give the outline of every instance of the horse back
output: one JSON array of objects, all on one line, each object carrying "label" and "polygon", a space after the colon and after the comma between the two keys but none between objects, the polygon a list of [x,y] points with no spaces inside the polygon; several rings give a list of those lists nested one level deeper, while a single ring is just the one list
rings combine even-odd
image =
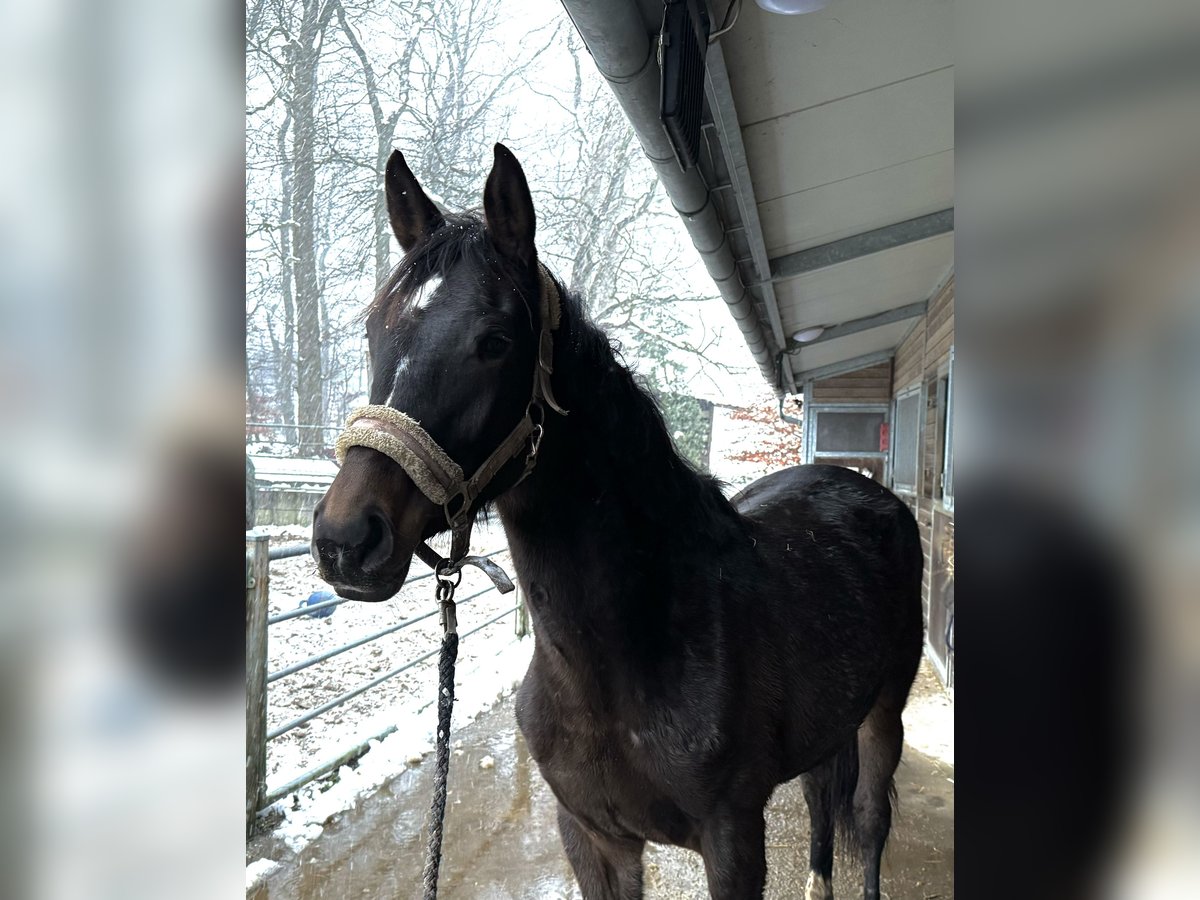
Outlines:
[{"label": "horse back", "polygon": [[[756,481],[731,498],[732,506],[741,514],[754,541],[759,570],[770,577],[759,579],[751,602],[756,614],[742,628],[746,645],[757,647],[756,657],[792,660],[777,694],[778,707],[789,724],[777,723],[785,732],[798,728],[786,741],[795,751],[787,754],[802,766],[824,750],[812,744],[813,734],[804,724],[821,720],[850,733],[889,684],[902,707],[919,660],[923,636],[921,589],[923,561],[917,522],[905,504],[885,487],[846,468],[813,464],[785,469]],[[766,671],[750,662],[751,677],[763,688]],[[834,726],[827,732],[831,737],[840,730]]]},{"label": "horse back", "polygon": [[820,534],[831,540],[847,540],[857,543],[865,552],[885,554],[889,564],[899,564],[899,571],[892,570],[895,577],[920,573],[923,561],[917,524],[910,510],[895,494],[876,482],[844,467],[828,465],[802,465],[777,471],[755,481],[731,498],[730,503],[757,530],[770,534],[807,537],[810,544],[821,546]]}]

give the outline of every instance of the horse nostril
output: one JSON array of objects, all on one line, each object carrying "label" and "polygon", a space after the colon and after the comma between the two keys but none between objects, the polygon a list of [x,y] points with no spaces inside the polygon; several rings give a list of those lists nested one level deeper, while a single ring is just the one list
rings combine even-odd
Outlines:
[{"label": "horse nostril", "polygon": [[376,511],[360,511],[345,519],[332,519],[328,516],[319,516],[314,522],[313,539],[312,543],[318,563],[332,578],[353,579],[358,575],[374,573],[383,567],[391,557],[393,546],[392,530],[385,516]]},{"label": "horse nostril", "polygon": [[355,514],[346,518],[332,518],[327,515],[320,515],[314,519],[313,539],[312,543],[316,553],[318,565],[324,565],[330,572],[348,576],[356,569],[363,550],[363,546],[370,530],[366,515]]},{"label": "horse nostril", "polygon": [[364,571],[371,572],[381,567],[390,559],[393,545],[391,528],[385,517],[378,513],[369,513],[367,517],[367,535],[361,546],[362,567]]}]

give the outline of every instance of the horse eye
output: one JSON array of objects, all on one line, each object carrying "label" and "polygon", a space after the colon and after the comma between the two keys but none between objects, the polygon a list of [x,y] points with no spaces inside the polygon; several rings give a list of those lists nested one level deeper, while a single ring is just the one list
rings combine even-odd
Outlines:
[{"label": "horse eye", "polygon": [[497,332],[490,332],[480,341],[479,348],[480,355],[486,358],[497,358],[504,355],[507,351],[512,341],[506,336]]}]

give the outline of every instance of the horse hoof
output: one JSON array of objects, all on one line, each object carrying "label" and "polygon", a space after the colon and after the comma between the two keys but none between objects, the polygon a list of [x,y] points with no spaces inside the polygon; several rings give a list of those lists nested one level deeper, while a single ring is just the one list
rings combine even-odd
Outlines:
[{"label": "horse hoof", "polygon": [[810,872],[806,885],[805,894],[805,900],[833,900],[833,894],[831,882],[814,872]]}]

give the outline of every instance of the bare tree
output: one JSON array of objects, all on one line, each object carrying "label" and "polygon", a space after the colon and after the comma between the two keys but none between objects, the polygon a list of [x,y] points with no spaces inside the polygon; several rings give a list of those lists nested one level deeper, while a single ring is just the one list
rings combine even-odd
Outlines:
[{"label": "bare tree", "polygon": [[[655,381],[667,388],[681,369],[680,359],[705,349],[679,312],[691,297],[670,276],[680,261],[673,248],[678,224],[623,114],[588,62],[574,30],[562,15],[507,45],[499,0],[397,0],[387,5],[360,0],[255,0],[247,10],[247,349],[250,365],[247,400],[256,415],[272,414],[291,427],[282,436],[307,456],[324,451],[321,427],[337,423],[365,392],[366,360],[359,313],[394,259],[381,181],[388,156],[395,145],[403,149],[429,190],[451,210],[476,207],[495,139],[503,139],[518,149],[538,196],[539,242],[548,261],[588,300],[594,319],[619,336],[628,354]],[[565,84],[539,72],[539,61],[548,50],[560,75],[562,58],[570,59],[574,77]],[[531,88],[545,98],[535,107],[516,97]]]},{"label": "bare tree", "polygon": [[262,218],[247,225],[261,234],[271,233],[268,243],[276,259],[277,278],[259,280],[260,285],[278,284],[278,302],[262,305],[276,359],[275,392],[280,415],[287,424],[298,423],[297,442],[301,453],[314,454],[321,450],[320,431],[312,426],[323,424],[320,304],[320,288],[317,271],[317,163],[319,70],[325,34],[334,8],[327,0],[263,0],[248,9],[247,51],[265,85],[266,101],[247,112],[252,118],[259,113],[275,139],[258,144],[270,161],[267,172],[278,177],[278,190],[268,203],[249,202],[249,209]]},{"label": "bare tree", "polygon": [[649,382],[660,390],[687,391],[681,380],[687,358],[703,357],[717,335],[695,335],[691,317],[684,315],[683,305],[712,299],[681,290],[677,277],[685,262],[676,248],[687,245],[680,223],[644,154],[632,128],[611,93],[594,72],[575,29],[567,29],[561,48],[571,59],[574,77],[568,91],[537,90],[539,94],[559,107],[567,116],[564,130],[553,137],[558,148],[575,148],[573,154],[560,151],[540,157],[556,161],[551,171],[536,171],[539,216],[549,237],[548,255],[554,258],[571,288],[584,296],[593,319],[620,340],[630,361],[637,363]]},{"label": "bare tree", "polygon": [[394,5],[390,12],[394,15],[402,8],[410,26],[402,43],[394,48],[395,55],[382,73],[377,71],[358,34],[358,27],[347,13],[347,5],[340,0],[333,0],[340,28],[360,67],[374,134],[373,155],[370,159],[373,174],[372,227],[375,281],[380,283],[390,270],[390,233],[383,187],[383,178],[387,159],[393,147],[398,123],[408,107],[408,97],[414,83],[408,76],[421,38],[427,34],[434,17],[433,6],[428,2],[401,3]]}]

